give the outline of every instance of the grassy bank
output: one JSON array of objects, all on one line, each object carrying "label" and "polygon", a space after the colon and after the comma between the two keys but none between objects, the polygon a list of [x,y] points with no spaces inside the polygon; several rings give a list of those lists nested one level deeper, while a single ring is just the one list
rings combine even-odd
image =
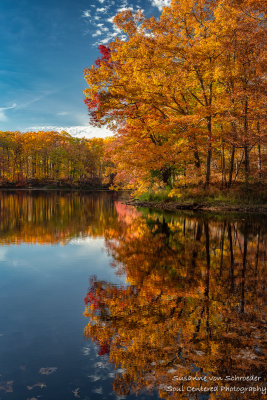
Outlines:
[{"label": "grassy bank", "polygon": [[216,187],[212,187],[208,190],[197,187],[191,188],[167,189],[156,192],[149,191],[137,197],[133,198],[126,203],[133,205],[154,208],[169,210],[181,209],[196,210],[234,211],[255,212],[267,212],[267,187],[263,185],[251,185],[247,187],[240,186],[229,189],[222,190]]}]

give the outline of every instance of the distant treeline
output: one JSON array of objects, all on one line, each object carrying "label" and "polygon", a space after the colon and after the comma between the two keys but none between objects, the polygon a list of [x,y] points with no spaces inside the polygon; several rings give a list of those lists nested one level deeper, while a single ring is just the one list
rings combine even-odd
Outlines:
[{"label": "distant treeline", "polygon": [[81,187],[86,186],[97,187],[109,183],[109,178],[104,183],[103,176],[103,172],[106,165],[104,161],[104,148],[106,139],[95,139],[75,138],[63,131],[60,133],[52,131],[48,132],[3,132],[0,131],[0,184],[2,187],[9,186],[25,186],[30,185],[39,186],[43,185],[70,186],[74,186]]}]

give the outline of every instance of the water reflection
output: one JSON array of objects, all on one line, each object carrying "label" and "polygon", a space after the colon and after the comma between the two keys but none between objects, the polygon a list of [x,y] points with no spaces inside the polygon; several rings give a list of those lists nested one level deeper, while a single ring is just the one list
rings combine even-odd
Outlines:
[{"label": "water reflection", "polygon": [[113,266],[119,274],[127,275],[127,285],[120,286],[92,277],[90,287],[85,298],[86,307],[85,316],[90,318],[84,334],[99,345],[99,355],[109,357],[109,361],[122,370],[114,378],[113,387],[117,394],[122,395],[148,390],[157,390],[161,398],[182,399],[242,399],[263,398],[263,387],[266,337],[264,333],[264,320],[265,312],[264,293],[266,250],[266,225],[252,217],[232,220],[189,217],[149,214],[145,216],[135,210],[117,203],[118,223],[105,231],[106,246],[113,259]]},{"label": "water reflection", "polygon": [[[86,194],[76,192],[10,191],[0,193],[0,245],[0,298],[0,398],[17,400],[38,397],[40,393],[48,400],[80,398],[84,399],[116,399],[118,395],[124,395],[130,400],[138,393],[140,399],[158,398],[171,399],[262,399],[262,392],[256,391],[263,379],[266,338],[264,334],[264,292],[266,252],[266,219],[246,216],[239,217],[157,214],[125,206],[112,195],[104,193]],[[82,334],[84,323],[82,299],[90,274],[98,274],[92,277],[89,290],[85,298],[88,321],[84,334],[95,342],[97,347],[89,341],[84,345]],[[261,381],[208,381],[229,376],[253,376]],[[200,393],[201,387],[218,387],[218,393]],[[239,393],[231,388],[256,388],[254,392]],[[24,243],[46,244],[46,246],[25,246]],[[48,244],[66,244],[65,248]],[[200,380],[184,380],[189,376]],[[220,391],[222,386],[230,389]],[[112,259],[113,270],[109,264]]]},{"label": "water reflection", "polygon": [[103,236],[106,226],[110,224],[116,217],[116,212],[113,201],[115,195],[108,195],[104,193],[90,194],[90,195],[79,192],[53,191],[8,191],[6,192],[0,191],[0,244],[23,243],[54,244],[60,243],[64,244],[73,238],[89,236],[94,238]]}]

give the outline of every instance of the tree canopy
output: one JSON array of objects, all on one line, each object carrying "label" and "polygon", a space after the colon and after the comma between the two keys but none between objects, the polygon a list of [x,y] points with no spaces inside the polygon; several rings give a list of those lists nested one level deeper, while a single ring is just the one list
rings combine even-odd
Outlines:
[{"label": "tree canopy", "polygon": [[129,9],[115,16],[114,22],[127,39],[117,39],[105,46],[100,46],[101,56],[91,68],[85,69],[84,73],[88,88],[84,90],[91,123],[98,125],[107,125],[116,130],[116,138],[109,147],[108,155],[114,164],[117,184],[142,189],[200,183],[207,187],[212,183],[219,183],[224,187],[229,187],[236,181],[262,180],[266,173],[266,137],[264,127],[264,108],[266,81],[264,72],[266,32],[264,26],[265,3],[254,0],[208,0],[172,0],[171,5],[164,8],[159,19],[146,19],[140,10],[134,15]]}]

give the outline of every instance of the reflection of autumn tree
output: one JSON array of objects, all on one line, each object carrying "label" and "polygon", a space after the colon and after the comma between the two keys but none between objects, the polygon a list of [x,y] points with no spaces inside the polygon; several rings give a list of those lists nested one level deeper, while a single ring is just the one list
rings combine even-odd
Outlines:
[{"label": "reflection of autumn tree", "polygon": [[0,192],[0,243],[22,243],[20,242],[45,244],[54,243],[65,243],[69,240],[76,237],[87,236],[97,237],[104,235],[104,230],[108,227],[110,228],[117,220],[117,213],[114,207],[111,194],[99,193],[97,195],[89,194],[82,194],[79,192],[65,192],[57,191],[53,192],[35,191],[30,193],[25,191],[17,191],[13,192]]},{"label": "reflection of autumn tree", "polygon": [[[172,380],[174,376],[182,377],[186,375],[207,376],[222,376],[235,375],[242,376],[250,374],[261,376],[264,363],[264,341],[263,330],[264,294],[263,290],[266,235],[260,224],[246,220],[241,222],[211,221],[201,218],[164,217],[150,214],[145,218],[117,203],[120,218],[118,226],[106,232],[107,248],[113,257],[114,265],[118,272],[126,274],[128,286],[120,287],[92,279],[91,286],[85,300],[87,305],[85,315],[91,319],[85,330],[85,335],[96,341],[100,346],[100,354],[109,354],[110,361],[125,371],[121,375],[117,375],[114,381],[114,389],[122,395],[145,388],[158,389],[161,397],[175,398],[179,399],[188,398],[188,393],[165,392],[162,385],[171,385],[178,387],[181,383]],[[231,392],[222,392],[217,398],[225,399],[232,398]],[[183,382],[183,386],[201,386],[200,382],[189,383]],[[248,393],[236,398],[251,398],[252,394]],[[222,382],[225,387],[230,383]]]}]

